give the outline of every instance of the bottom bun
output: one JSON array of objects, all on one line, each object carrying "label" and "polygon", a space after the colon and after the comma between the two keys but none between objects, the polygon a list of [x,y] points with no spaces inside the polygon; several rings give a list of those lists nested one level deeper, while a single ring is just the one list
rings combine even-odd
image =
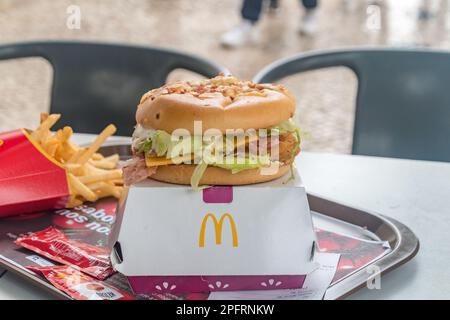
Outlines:
[{"label": "bottom bun", "polygon": [[[271,181],[281,177],[290,171],[290,165],[283,165],[278,168],[276,173],[272,175],[261,175],[259,169],[251,169],[242,171],[238,173],[234,174],[229,170],[211,166],[208,166],[200,182],[200,185],[243,185],[259,183]],[[158,166],[157,172],[150,177],[153,179],[159,181],[175,184],[190,185],[191,177],[196,166],[194,165],[188,165],[183,164],[179,165]]]}]

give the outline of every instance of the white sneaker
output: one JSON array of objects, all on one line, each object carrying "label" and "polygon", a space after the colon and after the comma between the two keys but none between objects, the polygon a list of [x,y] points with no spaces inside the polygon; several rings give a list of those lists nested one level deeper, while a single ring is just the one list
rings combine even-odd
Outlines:
[{"label": "white sneaker", "polygon": [[244,20],[240,24],[229,31],[222,35],[221,42],[222,46],[229,47],[237,47],[249,44],[253,44],[256,42],[256,38],[255,27],[250,21]]},{"label": "white sneaker", "polygon": [[299,30],[301,34],[309,36],[314,34],[316,33],[318,29],[318,25],[317,10],[315,9],[308,9],[310,10],[306,10],[302,18],[301,24]]}]

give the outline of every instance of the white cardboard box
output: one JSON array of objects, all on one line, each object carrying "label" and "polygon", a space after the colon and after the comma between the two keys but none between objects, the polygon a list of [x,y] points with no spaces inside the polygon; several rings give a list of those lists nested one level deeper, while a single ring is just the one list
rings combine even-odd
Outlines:
[{"label": "white cardboard box", "polygon": [[[288,178],[284,177],[268,183],[233,187],[215,187],[201,191],[194,191],[188,186],[180,186],[149,180],[130,187],[126,201],[121,203],[119,212],[123,215],[116,253],[111,254],[115,269],[128,277],[133,288],[138,293],[146,293],[166,291],[181,292],[199,292],[207,290],[242,290],[267,289],[277,284],[277,289],[297,287],[303,283],[304,276],[316,268],[312,260],[315,246],[315,236],[305,190],[298,175],[296,179],[286,182]],[[281,277],[283,281],[274,278]]]}]

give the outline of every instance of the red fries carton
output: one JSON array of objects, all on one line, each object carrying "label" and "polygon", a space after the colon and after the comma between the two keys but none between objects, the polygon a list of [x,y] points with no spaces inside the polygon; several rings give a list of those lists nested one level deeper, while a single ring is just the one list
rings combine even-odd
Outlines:
[{"label": "red fries carton", "polygon": [[50,157],[45,152],[38,144],[34,143],[27,131],[22,129],[0,133],[0,217],[10,216],[10,215],[40,211],[50,209],[64,208],[67,202],[70,193],[66,170]]},{"label": "red fries carton", "polygon": [[120,158],[117,154],[106,157],[97,152],[105,140],[116,132],[116,127],[110,124],[102,131],[88,148],[83,148],[70,141],[73,132],[72,128],[67,126],[54,132],[50,131],[52,126],[62,117],[58,114],[49,115],[43,112],[40,126],[32,132],[22,129],[0,133],[0,217],[32,212],[78,206],[88,201],[93,202],[101,198],[113,196],[119,199],[123,191],[122,170],[116,167]]}]

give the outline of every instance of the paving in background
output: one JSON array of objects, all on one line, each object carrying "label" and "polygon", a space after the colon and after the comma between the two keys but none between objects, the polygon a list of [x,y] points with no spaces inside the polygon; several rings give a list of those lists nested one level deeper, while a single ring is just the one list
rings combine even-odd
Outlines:
[{"label": "paving in background", "polygon": [[[281,0],[281,9],[274,15],[265,14],[259,25],[260,41],[256,46],[232,50],[222,49],[218,43],[219,35],[239,22],[240,0],[211,0],[199,1],[177,0],[32,0],[0,0],[0,43],[41,39],[76,39],[120,42],[173,48],[204,56],[226,66],[237,76],[249,79],[265,65],[275,60],[305,51],[363,45],[419,46],[450,48],[448,9],[446,0],[392,0],[376,1],[354,0],[322,0],[319,16],[320,27],[316,37],[301,37],[297,32],[302,9],[296,0]],[[357,83],[355,75],[351,71],[341,68],[310,72],[290,78],[283,82],[298,96],[299,111],[296,116],[304,131],[308,133],[303,145],[305,150],[331,152],[350,153],[351,147],[354,108]],[[52,71],[50,66],[42,59],[34,58],[11,62],[0,62],[0,130],[35,126],[40,111],[48,110]],[[66,27],[67,9],[71,5],[78,5],[81,10],[81,30],[71,30]],[[427,4],[430,13],[425,14],[421,10],[423,3]],[[187,74],[180,73],[173,77],[183,77]],[[380,6],[369,5],[379,2]]]}]

